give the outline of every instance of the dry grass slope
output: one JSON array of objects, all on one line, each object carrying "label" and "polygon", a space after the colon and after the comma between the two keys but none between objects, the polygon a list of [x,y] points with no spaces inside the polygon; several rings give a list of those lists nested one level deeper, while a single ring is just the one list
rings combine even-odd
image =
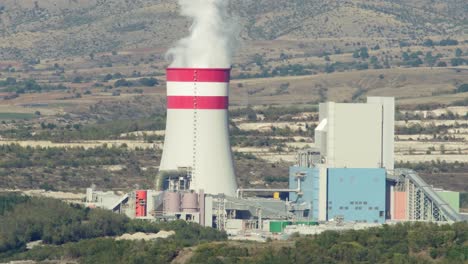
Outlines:
[{"label": "dry grass slope", "polygon": [[[165,48],[185,34],[188,21],[178,15],[175,0],[143,0],[125,1],[111,0],[107,1],[91,0],[29,1],[5,0],[0,3],[0,57],[37,56],[63,56],[124,49],[146,47]],[[273,0],[231,0],[231,9],[234,15],[238,17],[242,28],[242,38],[248,41],[255,40],[328,38],[379,38],[408,39],[431,35],[446,35],[461,36],[466,24],[466,3],[462,0],[415,0],[407,1],[385,0],[376,1],[298,0],[289,1]]]}]

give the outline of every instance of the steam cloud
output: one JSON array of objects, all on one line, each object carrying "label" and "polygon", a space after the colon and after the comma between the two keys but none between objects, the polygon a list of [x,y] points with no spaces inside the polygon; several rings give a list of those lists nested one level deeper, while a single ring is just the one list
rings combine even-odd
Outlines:
[{"label": "steam cloud", "polygon": [[174,48],[169,49],[166,55],[167,59],[172,61],[169,67],[215,68],[229,68],[231,65],[231,60],[234,49],[237,45],[237,28],[227,13],[227,5],[229,0],[178,0],[181,10],[181,14],[193,20],[189,36],[178,41]]}]

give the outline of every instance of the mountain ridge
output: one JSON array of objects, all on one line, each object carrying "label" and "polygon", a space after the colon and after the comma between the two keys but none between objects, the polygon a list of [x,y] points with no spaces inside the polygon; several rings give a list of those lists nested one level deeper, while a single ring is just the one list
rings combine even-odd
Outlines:
[{"label": "mountain ridge", "polygon": [[[150,48],[166,49],[176,41],[187,34],[190,22],[178,14],[178,8],[175,0],[138,0],[130,1],[112,0],[108,1],[98,0],[46,0],[42,1],[24,0],[4,0],[0,7],[0,59],[28,57],[65,57],[71,55],[87,55],[91,53],[137,48]],[[247,42],[283,40],[305,41],[313,39],[330,38],[338,39],[351,38],[413,39],[418,40],[428,36],[442,37],[449,36],[465,36],[467,32],[467,21],[468,5],[461,0],[413,0],[407,1],[391,0],[371,1],[367,0],[349,1],[328,0],[324,1],[315,1],[296,0],[286,2],[278,0],[231,0],[229,4],[231,14],[237,18],[241,28],[241,38]]]}]

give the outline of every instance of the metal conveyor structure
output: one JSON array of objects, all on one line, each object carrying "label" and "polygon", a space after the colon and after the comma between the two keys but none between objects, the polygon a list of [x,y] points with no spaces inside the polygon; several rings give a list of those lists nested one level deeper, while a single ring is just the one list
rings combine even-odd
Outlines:
[{"label": "metal conveyor structure", "polygon": [[420,221],[443,222],[454,222],[463,221],[462,216],[453,210],[451,206],[440,198],[430,185],[429,185],[411,169],[395,169],[394,174],[396,182],[396,188],[406,192],[407,194],[407,206],[408,214],[407,216],[409,221]]}]

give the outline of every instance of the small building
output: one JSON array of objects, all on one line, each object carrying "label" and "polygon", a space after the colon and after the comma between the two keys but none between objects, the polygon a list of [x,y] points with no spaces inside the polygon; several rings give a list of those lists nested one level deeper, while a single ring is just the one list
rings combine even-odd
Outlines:
[{"label": "small building", "polygon": [[438,196],[450,206],[455,212],[460,213],[460,194],[459,192],[443,190],[435,190]]}]

